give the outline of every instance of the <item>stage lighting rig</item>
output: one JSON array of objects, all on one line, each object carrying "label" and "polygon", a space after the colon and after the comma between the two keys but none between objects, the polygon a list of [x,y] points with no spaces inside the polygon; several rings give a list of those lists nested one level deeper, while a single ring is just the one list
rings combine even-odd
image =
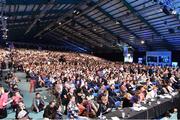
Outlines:
[{"label": "stage lighting rig", "polygon": [[2,37],[3,39],[7,39],[8,37],[7,33],[8,35],[7,21],[8,17],[4,15],[5,11],[6,4],[6,0],[0,0],[1,13],[0,17],[2,26],[1,30],[2,32]]}]

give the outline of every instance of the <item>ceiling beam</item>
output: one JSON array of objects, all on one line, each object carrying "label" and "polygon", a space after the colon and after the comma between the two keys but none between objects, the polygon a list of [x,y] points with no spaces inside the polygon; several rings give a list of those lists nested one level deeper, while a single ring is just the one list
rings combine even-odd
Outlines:
[{"label": "ceiling beam", "polygon": [[[22,23],[29,22],[34,20],[34,18],[30,17],[32,18],[28,18],[16,19],[15,21],[11,19],[8,19],[7,22],[9,24]],[[40,23],[46,21],[54,21],[60,16],[46,16],[48,17],[44,17],[40,19]]]},{"label": "ceiling beam", "polygon": [[[62,39],[61,37],[63,36],[59,37],[59,35],[53,33],[48,35],[50,35],[50,36],[56,39],[56,40],[51,39],[56,42],[61,41],[65,43],[73,48],[75,47],[76,48],[80,50],[81,51],[87,52],[85,51],[87,51],[86,48],[84,48],[80,46],[78,46],[75,44]],[[56,41],[57,40],[59,41]]]},{"label": "ceiling beam", "polygon": [[[158,36],[162,36],[148,21],[136,10],[125,0],[119,0],[122,1],[125,6],[136,16],[144,23]],[[173,46],[169,43],[168,42],[165,38],[161,40],[163,40],[163,43],[167,50],[168,48],[168,50]]]},{"label": "ceiling beam", "polygon": [[79,37],[76,36],[69,33],[71,32],[64,30],[57,29],[60,31],[52,31],[46,34],[49,35],[47,34],[54,32],[52,33],[56,33],[65,36],[63,37],[67,37],[68,40],[72,42],[76,42],[77,45],[77,43],[82,45],[85,46],[86,46],[92,50],[93,49],[98,46],[95,46],[87,41],[83,41],[80,37],[80,40]]},{"label": "ceiling beam", "polygon": [[[14,16],[22,16],[29,15],[27,16],[35,15],[39,15],[41,12],[41,10],[36,10],[38,11],[25,11],[11,12],[6,12],[5,15],[9,17]],[[64,10],[61,9],[59,10],[47,10],[47,12],[45,13],[50,14],[54,14],[61,13],[65,13],[71,9],[62,9]]]},{"label": "ceiling beam", "polygon": [[[48,0],[48,2],[41,12],[40,13],[29,27],[26,31],[25,34],[29,33],[34,26],[35,26],[39,19],[43,17],[46,13],[47,11],[51,9],[52,5],[49,3],[54,3],[55,0]],[[42,7],[43,7],[43,6],[42,5]]]},{"label": "ceiling beam", "polygon": [[[104,1],[106,3],[110,1],[111,0],[106,1],[108,0],[101,0],[97,2],[96,5],[89,7],[86,8],[82,11],[84,12],[82,12],[78,15],[73,18],[77,18],[83,15],[83,14],[87,14],[90,10],[92,10],[98,5],[104,4]],[[65,16],[64,14],[63,19],[62,18],[61,16],[57,21],[57,22],[54,22],[49,25],[44,29],[35,35],[34,37],[37,37],[42,34],[50,28],[55,26],[58,22],[62,22],[61,19],[62,21],[66,15],[67,18],[66,14]],[[68,20],[63,23],[62,23],[61,27],[62,26],[71,22],[73,20],[71,19],[69,20]],[[59,26],[57,26],[51,31],[58,29]],[[91,0],[86,0],[86,4],[87,3],[91,2]],[[83,4],[79,5],[80,6]],[[72,11],[73,13],[73,10]]]},{"label": "ceiling beam", "polygon": [[[66,25],[67,27],[73,30],[73,33],[74,31],[77,35],[79,32],[79,34],[84,36],[85,37],[90,41],[96,42],[94,43],[101,45],[99,44],[103,44],[101,42],[103,41],[100,42],[96,40],[95,39],[93,36],[86,35],[86,34],[80,31],[76,31],[78,30],[68,25]],[[107,43],[103,45],[106,45],[104,46],[110,47]]]},{"label": "ceiling beam", "polygon": [[96,32],[92,30],[94,28],[89,28],[81,23],[75,20],[76,23],[80,26],[84,28],[88,31],[103,39],[105,40],[103,41],[111,42],[112,42],[112,41],[106,38],[102,35],[101,35]]},{"label": "ceiling beam", "polygon": [[75,23],[84,28],[88,31],[94,34],[98,37],[100,38],[100,42],[106,45],[106,46],[110,46],[108,45],[112,46],[113,45],[111,40],[106,39],[106,38],[101,35],[100,35],[96,32],[92,30],[92,27],[90,31],[90,29],[88,29],[88,27],[75,20],[74,19]]},{"label": "ceiling beam", "polygon": [[98,45],[95,41],[92,41],[86,38],[87,37],[83,38],[81,38],[83,37],[77,34],[74,34],[71,32],[63,28],[58,28],[57,31],[59,31],[59,29],[63,32],[67,33],[66,34],[66,36],[68,36],[69,38],[69,36],[73,38],[75,38],[82,41],[82,42],[90,45],[97,46],[99,47],[99,43]]},{"label": "ceiling beam", "polygon": [[[67,36],[62,33],[58,32],[58,33],[53,31],[52,32],[48,32],[50,33],[46,35],[51,35],[51,33],[55,35],[64,42],[68,44],[74,45],[85,49],[88,50],[90,50],[89,46],[83,44],[78,41],[77,41],[73,39],[73,40],[69,38],[65,37]],[[75,41],[77,42],[74,42]]]},{"label": "ceiling beam", "polygon": [[129,40],[124,40],[126,39],[122,38],[114,33],[110,30],[99,23],[90,17],[86,15],[83,15],[84,17],[94,24],[102,28],[103,29],[113,37],[114,41],[111,42],[116,42],[116,40],[119,40],[137,49],[137,46],[136,46],[128,41]]},{"label": "ceiling beam", "polygon": [[[18,5],[16,4],[20,5],[24,5],[35,4],[46,4],[51,0],[6,0],[6,5]],[[83,1],[84,0],[54,0],[54,3],[57,4],[77,4]]]},{"label": "ceiling beam", "polygon": [[[134,36],[137,41],[139,41],[143,39],[140,37],[132,31],[127,27],[124,25],[123,25],[122,21],[119,20],[115,18],[110,14],[103,9],[99,6],[97,6],[96,9],[98,9],[98,10],[109,18],[110,18],[111,21],[117,22],[120,24],[116,24],[120,26],[120,28],[122,28],[128,33],[129,33]],[[153,47],[151,46],[148,44],[147,45],[147,42],[145,43],[148,49],[151,49]],[[95,4],[94,1],[93,3]]]}]

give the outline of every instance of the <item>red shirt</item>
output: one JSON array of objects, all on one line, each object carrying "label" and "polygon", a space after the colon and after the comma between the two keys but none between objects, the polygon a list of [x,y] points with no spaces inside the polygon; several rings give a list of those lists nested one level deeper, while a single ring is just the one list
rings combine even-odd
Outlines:
[{"label": "red shirt", "polygon": [[4,108],[5,107],[8,100],[8,93],[5,93],[1,95],[0,100],[0,109]]},{"label": "red shirt", "polygon": [[21,98],[20,96],[14,96],[12,97],[13,101],[14,104],[18,104],[20,102]]}]

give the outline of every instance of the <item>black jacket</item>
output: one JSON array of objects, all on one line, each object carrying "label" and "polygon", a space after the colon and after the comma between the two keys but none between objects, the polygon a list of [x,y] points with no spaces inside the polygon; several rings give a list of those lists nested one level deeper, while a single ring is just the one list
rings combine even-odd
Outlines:
[{"label": "black jacket", "polygon": [[55,119],[56,115],[56,114],[58,107],[56,106],[52,108],[48,105],[47,106],[44,111],[43,118]]}]

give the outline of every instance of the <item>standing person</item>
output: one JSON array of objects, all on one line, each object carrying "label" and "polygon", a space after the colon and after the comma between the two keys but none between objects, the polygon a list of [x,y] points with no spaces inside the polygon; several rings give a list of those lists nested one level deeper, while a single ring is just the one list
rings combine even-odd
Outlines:
[{"label": "standing person", "polygon": [[35,92],[36,84],[36,82],[35,77],[31,77],[30,82],[30,93],[32,93],[32,91]]},{"label": "standing person", "polygon": [[69,92],[69,87],[67,83],[65,83],[65,84],[62,91],[61,95],[62,105],[66,108],[64,110],[64,114],[67,114],[67,108],[69,101],[69,96],[70,96],[68,92]]},{"label": "standing person", "polygon": [[13,101],[9,101],[8,103],[8,95],[9,93],[8,92],[4,92],[4,89],[1,85],[0,88],[0,119],[3,119],[7,117],[7,114],[6,105],[11,102]]},{"label": "standing person", "polygon": [[32,109],[33,111],[38,113],[39,112],[43,110],[45,105],[45,103],[43,99],[41,97],[40,93],[36,93],[35,98],[33,98]]}]

